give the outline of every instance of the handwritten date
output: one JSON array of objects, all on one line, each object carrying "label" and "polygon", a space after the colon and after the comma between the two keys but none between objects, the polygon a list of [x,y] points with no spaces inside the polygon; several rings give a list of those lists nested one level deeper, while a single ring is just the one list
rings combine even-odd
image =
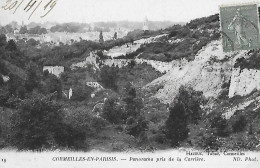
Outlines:
[{"label": "handwritten date", "polygon": [[4,6],[3,4],[2,9],[12,11],[13,14],[15,14],[18,9],[20,9],[24,11],[25,13],[29,13],[30,14],[28,18],[29,21],[30,19],[36,11],[39,11],[36,9],[40,9],[41,5],[43,5],[42,8],[43,11],[41,15],[39,16],[42,18],[48,15],[53,9],[56,5],[57,4],[57,0],[6,0]]},{"label": "handwritten date", "polygon": [[1,158],[3,159],[0,159],[0,162],[5,163],[6,163],[6,159],[5,158]]}]

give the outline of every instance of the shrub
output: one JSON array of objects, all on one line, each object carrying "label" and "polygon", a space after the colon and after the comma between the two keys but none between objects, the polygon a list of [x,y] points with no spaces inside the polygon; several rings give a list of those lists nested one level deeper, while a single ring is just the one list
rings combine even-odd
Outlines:
[{"label": "shrub", "polygon": [[145,131],[146,131],[148,127],[148,123],[143,116],[138,116],[137,118],[131,117],[128,118],[126,122],[127,125],[125,129],[126,129],[126,133],[135,137],[135,138],[139,138],[139,140],[144,141],[147,137],[145,135]]},{"label": "shrub", "polygon": [[93,117],[91,120],[91,127],[93,127],[97,133],[104,129],[108,124],[109,126],[109,123],[104,119],[100,117]]},{"label": "shrub", "polygon": [[0,73],[0,85],[1,87],[4,83],[3,77],[2,77]]},{"label": "shrub", "polygon": [[103,111],[101,116],[105,119],[111,123],[116,124],[120,123],[121,121],[122,123],[122,111],[120,107],[119,105],[118,107],[116,100],[113,98],[109,98],[106,102],[105,100]]},{"label": "shrub", "polygon": [[103,66],[100,73],[100,80],[98,81],[102,82],[105,87],[108,88],[115,90],[117,90],[116,79],[117,81],[118,76],[119,68],[114,66],[111,67],[107,66]]},{"label": "shrub", "polygon": [[6,106],[7,104],[8,99],[9,97],[9,93],[6,87],[2,87],[4,88],[0,88],[0,106]]},{"label": "shrub", "polygon": [[179,92],[176,98],[175,97],[175,102],[179,103],[178,102],[183,104],[184,106],[184,111],[186,116],[187,114],[188,122],[191,123],[197,123],[202,117],[205,114],[203,110],[201,109],[200,104],[204,103],[203,102],[202,92],[200,92],[196,91],[189,87],[182,86],[179,88]]},{"label": "shrub", "polygon": [[204,149],[208,149],[217,150],[220,146],[221,148],[221,143],[217,140],[217,136],[213,134],[214,130],[210,128],[210,124],[207,119],[202,121],[197,125],[190,125],[190,134],[188,140],[191,144],[194,147],[198,147]]},{"label": "shrub", "polygon": [[228,136],[230,132],[229,132],[228,128],[228,124],[227,120],[222,117],[221,114],[217,114],[216,116],[212,118],[210,122],[211,122],[210,127],[212,130],[213,128],[214,135],[222,137],[224,137]]},{"label": "shrub", "polygon": [[245,117],[246,116],[241,116],[233,123],[232,128],[234,132],[239,132],[243,131],[246,125],[247,125],[247,121]]},{"label": "shrub", "polygon": [[92,92],[92,88],[89,87],[85,85],[81,86],[83,85],[79,86],[77,86],[73,87],[73,92],[72,97],[71,99],[75,101],[88,101],[90,98],[90,96]]},{"label": "shrub", "polygon": [[14,40],[9,40],[7,46],[6,45],[6,50],[12,51],[16,51],[17,49],[17,48],[16,44]]},{"label": "shrub", "polygon": [[136,118],[141,115],[141,110],[143,107],[143,103],[142,99],[138,98],[136,94],[136,90],[131,84],[127,84],[125,88],[125,95],[122,100],[126,103],[125,110],[125,115],[126,113],[125,119],[132,117]]},{"label": "shrub", "polygon": [[46,79],[45,79],[43,84],[41,85],[40,90],[43,91],[41,92],[46,94],[53,93],[57,93],[57,97],[60,98],[62,97],[62,83],[60,79],[54,75],[52,74],[47,74],[46,70],[44,73]]},{"label": "shrub", "polygon": [[28,69],[28,78],[25,83],[25,86],[28,91],[32,91],[33,89],[38,87],[39,83],[39,73],[37,73],[37,70],[38,68],[36,64],[30,63],[27,69]]},{"label": "shrub", "polygon": [[20,103],[18,112],[13,115],[11,120],[12,126],[11,139],[11,143],[15,146],[20,150],[37,150],[43,148],[50,148],[57,145],[62,146],[74,147],[76,141],[83,141],[85,135],[80,131],[75,129],[70,125],[66,124],[64,121],[64,115],[62,111],[60,105],[50,100],[50,98],[39,95],[33,95],[32,98],[26,99]]}]

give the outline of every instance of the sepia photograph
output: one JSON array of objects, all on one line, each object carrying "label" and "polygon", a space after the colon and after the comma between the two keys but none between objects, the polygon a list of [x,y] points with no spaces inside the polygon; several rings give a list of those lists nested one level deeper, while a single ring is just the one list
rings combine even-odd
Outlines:
[{"label": "sepia photograph", "polygon": [[260,153],[260,47],[259,24],[260,1],[240,0],[111,0],[0,0],[0,167],[6,168],[33,167],[74,168],[93,167],[206,167],[235,167],[248,168],[259,167]]}]

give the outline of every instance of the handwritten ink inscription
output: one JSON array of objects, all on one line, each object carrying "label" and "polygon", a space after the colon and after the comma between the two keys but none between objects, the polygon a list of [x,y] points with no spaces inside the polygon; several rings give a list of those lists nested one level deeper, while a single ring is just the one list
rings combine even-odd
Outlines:
[{"label": "handwritten ink inscription", "polygon": [[28,13],[30,14],[28,18],[28,20],[37,12],[41,12],[38,10],[42,10],[40,16],[40,18],[42,18],[48,15],[53,9],[56,5],[57,4],[57,0],[5,0],[5,4],[1,8],[7,11],[11,11],[14,15],[17,11],[18,10],[22,10],[26,13]]}]

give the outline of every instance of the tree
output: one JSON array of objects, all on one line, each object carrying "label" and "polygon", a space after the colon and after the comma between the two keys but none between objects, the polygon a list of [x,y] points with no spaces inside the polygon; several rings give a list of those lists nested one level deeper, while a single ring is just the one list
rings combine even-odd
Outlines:
[{"label": "tree", "polygon": [[6,41],[6,36],[4,34],[0,34],[0,47],[2,47],[6,46],[7,42]]},{"label": "tree", "polygon": [[24,34],[28,33],[28,30],[26,26],[22,26],[24,27],[21,27],[19,32],[20,34]]},{"label": "tree", "polygon": [[40,43],[36,41],[36,40],[32,38],[27,41],[27,45],[31,46],[35,46],[39,44]]},{"label": "tree", "polygon": [[57,98],[61,98],[62,96],[62,83],[60,79],[54,75],[52,74],[50,74],[46,76],[48,78],[45,81],[46,84],[43,88],[44,92],[48,94],[49,93],[57,93]]},{"label": "tree", "polygon": [[126,118],[131,117],[137,118],[137,117],[141,115],[141,109],[143,108],[143,104],[142,99],[138,98],[137,99],[136,90],[131,84],[127,84],[125,90],[125,95],[123,99],[123,100],[126,104],[125,110],[126,114]]},{"label": "tree", "polygon": [[4,27],[7,33],[13,33],[14,30],[13,29],[11,25],[9,24]]},{"label": "tree", "polygon": [[103,83],[104,87],[112,89],[117,90],[117,86],[116,83],[118,77],[119,69],[119,68],[114,66],[110,67],[105,65],[105,66],[102,67],[100,74],[100,79],[99,81]]},{"label": "tree", "polygon": [[70,99],[77,101],[88,101],[90,98],[90,96],[93,90],[91,90],[93,89],[85,85],[81,85],[79,86],[75,86],[72,88],[73,90],[72,98]]},{"label": "tree", "polygon": [[184,140],[188,137],[188,131],[189,133],[188,125],[191,124],[197,124],[198,122],[202,117],[204,113],[200,107],[202,97],[202,93],[200,92],[195,91],[191,88],[182,86],[179,88],[179,92],[175,99],[174,99],[172,107],[170,107],[169,112],[170,110],[170,114],[166,122],[166,135],[171,141],[172,146],[179,146],[180,142]]},{"label": "tree", "polygon": [[110,123],[117,124],[121,122],[122,120],[122,112],[120,106],[118,106],[115,98],[110,98],[106,101],[105,101],[102,114],[101,116],[105,119],[109,121]]},{"label": "tree", "polygon": [[47,30],[44,28],[39,27],[41,26],[35,26],[37,27],[30,28],[28,32],[30,34],[39,34],[39,35],[43,34],[47,34]]},{"label": "tree", "polygon": [[136,91],[134,87],[129,83],[128,83],[125,88],[125,95],[122,100],[126,103],[125,107],[124,115],[122,118],[126,120],[126,130],[128,134],[134,136],[134,137],[139,139],[141,142],[145,140],[146,140],[147,137],[145,133],[148,127],[148,122],[145,118],[144,114],[142,113],[143,103],[142,99],[137,97]]},{"label": "tree", "polygon": [[[8,75],[9,71],[7,67],[3,61],[1,59],[0,61],[0,73],[3,75]],[[1,57],[0,56],[0,58],[1,58]]]},{"label": "tree", "polygon": [[185,108],[183,103],[176,103],[173,108],[172,106],[170,109],[170,114],[166,122],[166,137],[171,140],[171,144],[174,148],[175,147],[179,146],[180,142],[184,140],[188,137],[188,131],[189,131],[187,126],[188,124],[188,118],[186,114],[185,113]]},{"label": "tree", "polygon": [[18,27],[18,23],[15,21],[13,21],[9,24],[13,27],[11,28],[15,28],[14,29]]},{"label": "tree", "polygon": [[20,103],[18,112],[13,115],[11,120],[12,126],[11,139],[11,143],[19,149],[22,150],[28,149],[31,150],[35,150],[43,148],[50,148],[56,145],[73,147],[76,138],[81,139],[85,139],[85,135],[78,131],[74,129],[71,125],[67,125],[64,121],[64,115],[62,111],[60,105],[50,100],[50,97],[44,97],[41,95],[33,95],[32,97],[25,100]]},{"label": "tree", "polygon": [[213,130],[213,134],[217,136],[224,137],[228,136],[229,134],[228,127],[228,123],[226,119],[221,116],[221,114],[218,114],[212,118],[210,122],[211,122],[210,128]]},{"label": "tree", "polygon": [[99,40],[99,41],[102,45],[104,42],[103,34],[102,31],[100,31]]},{"label": "tree", "polygon": [[246,125],[247,125],[247,121],[245,116],[240,116],[234,123],[232,126],[233,131],[235,132],[239,132],[243,131]]},{"label": "tree", "polygon": [[7,45],[6,48],[7,50],[12,51],[16,51],[17,49],[17,48],[16,44],[14,40],[9,40]]},{"label": "tree", "polygon": [[10,95],[13,95],[18,96],[17,91],[17,89],[18,87],[23,85],[24,83],[24,81],[16,75],[15,75],[11,73],[9,76],[10,78],[8,82],[8,90]]},{"label": "tree", "polygon": [[149,121],[145,120],[144,116],[141,116],[141,115],[136,118],[132,117],[129,117],[126,122],[126,129],[125,127],[127,134],[134,136],[135,138],[139,138],[140,141],[142,141],[146,140],[147,136],[146,137],[145,132],[148,128],[148,122]]},{"label": "tree", "polygon": [[0,34],[6,34],[7,32],[4,27],[1,27],[0,30]]},{"label": "tree", "polygon": [[28,71],[27,69],[28,73],[28,78],[26,79],[25,86],[28,91],[32,91],[33,89],[38,87],[39,85],[40,79],[38,73],[37,74],[38,69],[37,65],[33,64],[35,63],[30,63],[28,67],[27,66]]},{"label": "tree", "polygon": [[2,75],[0,73],[0,85],[1,87],[4,83],[4,81]]},{"label": "tree", "polygon": [[204,114],[204,113],[200,106],[202,102],[202,92],[195,91],[195,90],[189,87],[181,86],[179,89],[179,93],[176,98],[175,101],[183,103],[185,111],[186,116],[187,115],[189,124],[190,123],[195,123],[195,124],[201,119]]},{"label": "tree", "polygon": [[115,32],[114,35],[113,39],[114,37],[114,40],[117,40],[117,32]]}]

